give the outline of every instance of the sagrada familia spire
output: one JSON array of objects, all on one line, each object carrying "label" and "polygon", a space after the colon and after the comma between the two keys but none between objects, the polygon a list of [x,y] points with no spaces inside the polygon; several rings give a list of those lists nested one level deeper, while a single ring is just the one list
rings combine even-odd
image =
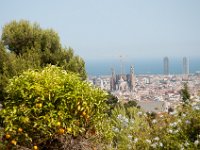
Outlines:
[{"label": "sagrada familia spire", "polygon": [[122,74],[117,74],[116,76],[114,68],[111,69],[112,73],[112,74],[110,82],[110,87],[111,91],[128,91],[133,92],[135,89],[135,81],[134,66],[131,66],[130,69],[130,74],[125,75],[121,73]]}]

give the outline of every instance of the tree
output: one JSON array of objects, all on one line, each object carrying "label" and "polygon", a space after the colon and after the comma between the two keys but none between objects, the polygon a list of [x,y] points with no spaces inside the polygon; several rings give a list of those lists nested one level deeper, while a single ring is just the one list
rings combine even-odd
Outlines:
[{"label": "tree", "polygon": [[107,110],[108,115],[111,115],[112,110],[117,106],[119,100],[118,99],[118,98],[109,92],[108,94],[106,103],[107,103],[109,107],[108,112]]},{"label": "tree", "polygon": [[3,91],[5,83],[4,76],[3,75],[5,71],[5,69],[6,65],[5,67],[6,54],[5,49],[2,43],[0,41],[0,102],[3,98]]},{"label": "tree", "polygon": [[[18,22],[17,21],[13,21],[5,25],[3,29],[1,38],[3,46],[7,47],[8,51],[10,51],[9,55],[12,55],[13,68],[16,75],[27,69],[37,69],[41,67],[46,67],[48,64],[60,66],[64,68],[69,71],[76,72],[74,73],[79,73],[82,79],[86,79],[85,63],[82,58],[74,54],[73,49],[69,48],[63,48],[60,42],[60,39],[58,35],[54,30],[50,29],[43,29],[36,23],[32,24],[28,21],[22,20]],[[23,66],[19,69],[19,65]],[[14,53],[17,56],[13,56]]]},{"label": "tree", "polygon": [[55,53],[55,51],[57,51],[61,49],[60,39],[58,35],[54,30],[50,29],[47,29],[42,31],[41,40],[41,49],[42,51],[49,50],[51,51],[49,52]]},{"label": "tree", "polygon": [[13,21],[5,25],[3,28],[2,34],[0,42],[0,100],[4,100],[4,88],[8,81],[8,79],[16,75],[20,75],[24,71],[30,69],[39,69],[47,66],[50,64],[59,66],[66,70],[70,72],[74,72],[80,75],[80,76],[84,81],[86,78],[85,63],[83,59],[75,54],[72,48],[63,48],[60,42],[60,39],[58,35],[54,30],[50,29],[42,29],[37,23],[31,24],[29,21],[23,20],[19,21]]},{"label": "tree", "polygon": [[181,90],[180,94],[181,92],[182,101],[185,103],[187,103],[190,98],[190,93],[189,92],[187,83],[184,83],[183,89],[181,89]]},{"label": "tree", "polygon": [[4,97],[3,94],[4,96],[4,88],[6,85],[8,81],[8,78],[11,76],[9,75],[13,73],[11,64],[9,60],[8,54],[7,54],[4,46],[2,42],[0,40],[0,101],[2,101]]},{"label": "tree", "polygon": [[24,72],[19,76],[11,79],[6,89],[7,98],[4,102],[4,109],[0,111],[0,115],[3,119],[3,124],[5,127],[5,134],[11,137],[4,142],[11,146],[10,141],[15,140],[17,145],[31,148],[35,145],[43,147],[48,140],[52,141],[55,138],[64,136],[66,137],[70,135],[76,136],[84,134],[92,128],[95,132],[97,126],[105,115],[104,113],[107,108],[106,102],[107,93],[91,86],[87,82],[80,80],[80,77],[73,73],[70,73],[55,66],[49,66],[37,71],[33,70],[29,70]]},{"label": "tree", "polygon": [[3,74],[4,72],[4,66],[6,58],[6,52],[2,42],[0,42],[0,74]]},{"label": "tree", "polygon": [[124,105],[125,108],[133,107],[137,107],[137,102],[133,100],[132,100],[130,101],[129,101],[126,103]]},{"label": "tree", "polygon": [[30,21],[22,20],[18,22],[17,21],[13,21],[3,27],[2,36],[2,40],[4,45],[8,47],[8,49],[18,55],[22,54],[28,50],[29,49],[36,48],[34,49],[39,49],[41,48],[41,44],[40,43],[42,35],[42,31],[38,24],[34,24],[32,25],[28,22]]},{"label": "tree", "polygon": [[70,49],[66,50],[65,55],[66,53],[66,58],[67,58],[65,63],[64,65],[66,70],[69,70],[73,72],[79,73],[82,78],[85,79],[86,79],[86,72],[84,68],[85,68],[85,64],[84,60],[80,57],[79,56],[75,56],[74,53],[73,49],[69,48]]}]

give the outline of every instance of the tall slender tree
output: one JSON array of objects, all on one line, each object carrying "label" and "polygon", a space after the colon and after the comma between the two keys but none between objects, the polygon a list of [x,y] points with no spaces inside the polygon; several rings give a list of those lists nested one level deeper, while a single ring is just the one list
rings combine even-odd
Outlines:
[{"label": "tall slender tree", "polygon": [[190,98],[190,93],[189,92],[187,83],[184,83],[183,88],[182,90],[181,88],[181,92],[182,100],[184,103],[188,103],[188,102]]}]

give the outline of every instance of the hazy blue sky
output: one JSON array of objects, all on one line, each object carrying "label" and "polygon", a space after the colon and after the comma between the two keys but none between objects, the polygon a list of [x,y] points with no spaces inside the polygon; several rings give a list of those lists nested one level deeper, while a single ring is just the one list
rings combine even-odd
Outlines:
[{"label": "hazy blue sky", "polygon": [[78,55],[82,56],[86,61],[91,60],[95,60],[118,59],[120,54],[123,54],[124,58],[128,60],[129,59],[161,58],[165,56],[174,57],[181,57],[185,56],[192,57],[200,57],[200,0],[31,0],[0,0],[0,26],[1,28],[7,23],[15,19],[16,20],[25,19],[38,23],[44,28],[52,28],[59,33],[63,45],[72,47]]}]

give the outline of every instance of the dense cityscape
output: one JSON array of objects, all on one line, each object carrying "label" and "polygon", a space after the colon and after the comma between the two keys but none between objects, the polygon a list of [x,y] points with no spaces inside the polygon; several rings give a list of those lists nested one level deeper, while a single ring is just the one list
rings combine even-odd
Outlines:
[{"label": "dense cityscape", "polygon": [[134,75],[134,66],[131,66],[129,74],[124,74],[122,70],[120,74],[115,74],[113,67],[112,70],[111,75],[97,77],[93,76],[88,79],[91,83],[98,87],[107,91],[109,91],[121,101],[125,102],[135,100],[145,111],[160,112],[166,111],[167,112],[169,108],[174,108],[182,103],[182,99],[180,91],[183,87],[184,83],[186,83],[188,87],[189,91],[191,95],[191,100],[195,102],[199,102],[200,100],[199,95],[198,97],[200,86],[200,74],[198,71],[194,74],[189,74],[189,60],[185,57],[183,58],[182,67],[182,74],[174,75],[169,73],[169,60],[167,56],[163,60],[163,75]]}]

